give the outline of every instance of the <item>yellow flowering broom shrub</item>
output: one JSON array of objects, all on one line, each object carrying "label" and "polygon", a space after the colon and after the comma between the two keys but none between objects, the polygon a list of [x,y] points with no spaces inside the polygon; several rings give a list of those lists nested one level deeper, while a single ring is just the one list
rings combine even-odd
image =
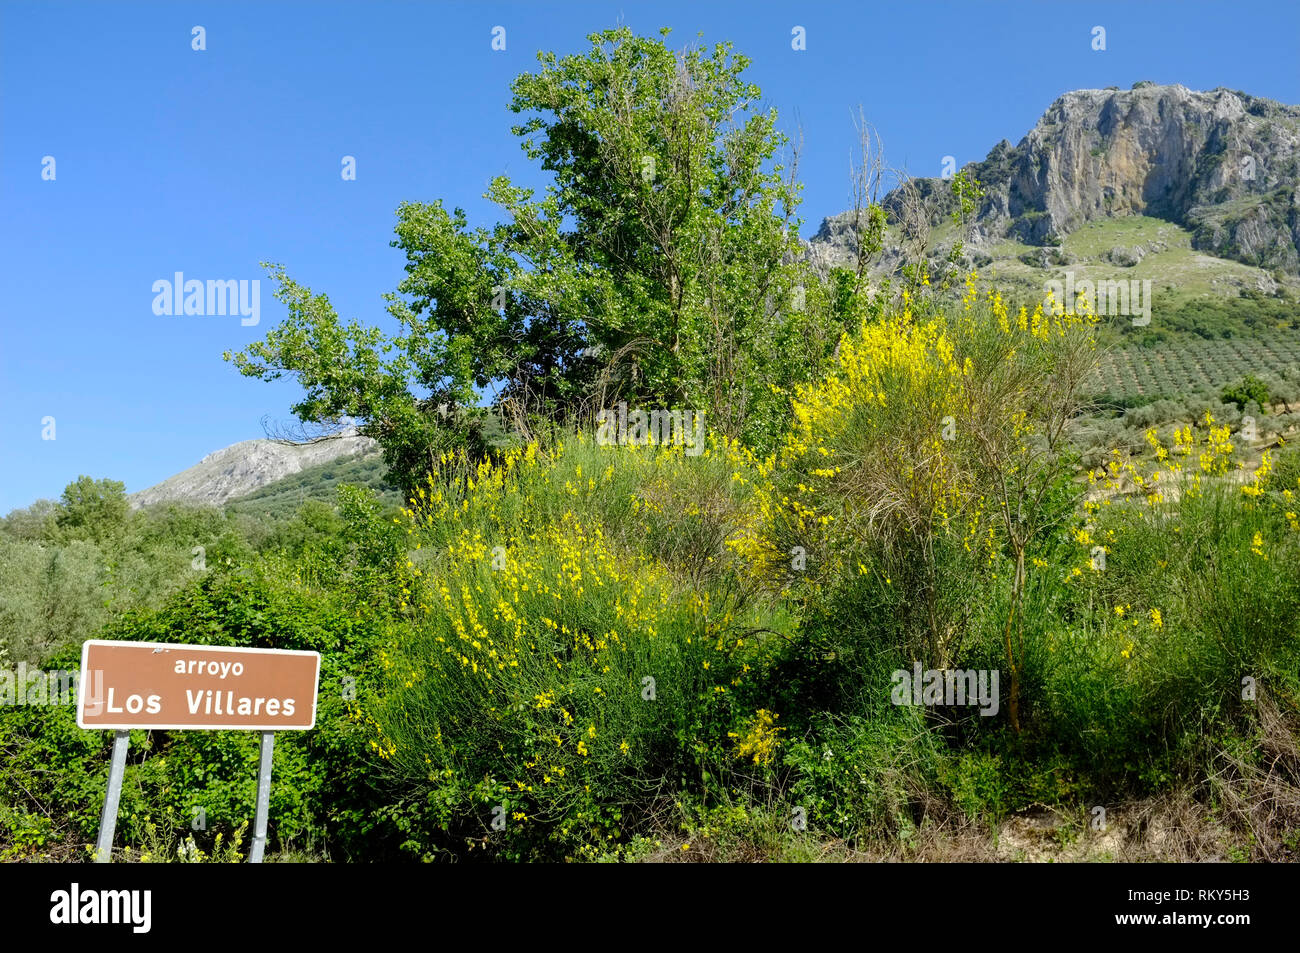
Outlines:
[{"label": "yellow flowering broom shrub", "polygon": [[[779,451],[763,465],[767,482],[756,493],[753,523],[732,542],[761,576],[776,577],[796,546],[809,552],[808,590],[866,576],[874,591],[855,614],[883,618],[901,653],[944,668],[959,658],[984,586],[1008,591],[1003,648],[1011,674],[1011,719],[1015,725],[1018,668],[1024,652],[1023,611],[1027,554],[1073,507],[1063,489],[1070,475],[1063,430],[1084,399],[1083,384],[1095,358],[1095,317],[1084,300],[1070,310],[1038,307],[1012,314],[996,289],[980,290],[977,275],[971,274],[960,306],[950,311],[917,305],[906,295],[883,319],[868,321],[842,339],[830,375],[794,394],[792,427]],[[799,577],[786,571],[781,581],[788,584]]]},{"label": "yellow flowering broom shrub", "polygon": [[726,579],[728,568],[707,568],[728,556],[716,532],[699,537],[700,523],[726,524],[728,509],[748,494],[744,456],[717,443],[695,459],[678,448],[602,447],[579,436],[545,454],[534,445],[479,465],[452,455],[403,515],[410,533],[410,581],[404,593],[411,631],[384,653],[387,693],[374,718],[379,766],[408,789],[412,849],[427,854],[477,839],[512,856],[586,856],[606,849],[628,831],[630,809],[670,795],[688,781],[697,787],[734,760],[729,732],[736,720],[736,706],[776,619],[748,603]]},{"label": "yellow flowering broom shrub", "polygon": [[1290,691],[1300,650],[1295,619],[1300,611],[1300,535],[1288,520],[1297,489],[1274,480],[1271,453],[1251,473],[1244,472],[1240,438],[1207,412],[1202,419],[1175,425],[1165,440],[1154,428],[1145,435],[1153,456],[1146,463],[1114,450],[1107,461],[1087,474],[1090,490],[1072,534],[1074,550],[1062,577],[1071,594],[1070,627],[1054,635],[1045,714],[1063,736],[1071,738],[1091,773],[1159,786],[1200,756],[1211,724],[1254,715],[1253,692]]}]

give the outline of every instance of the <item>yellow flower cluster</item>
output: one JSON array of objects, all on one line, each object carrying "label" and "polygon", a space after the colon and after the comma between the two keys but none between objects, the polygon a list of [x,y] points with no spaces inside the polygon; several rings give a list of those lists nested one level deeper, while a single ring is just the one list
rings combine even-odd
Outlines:
[{"label": "yellow flower cluster", "polygon": [[1246,496],[1256,499],[1262,496],[1269,476],[1272,471],[1272,453],[1266,449],[1263,453],[1259,467],[1255,470],[1249,483],[1242,487],[1242,491]]},{"label": "yellow flower cluster", "polygon": [[761,765],[769,763],[773,757],[780,743],[779,735],[784,729],[776,725],[778,715],[766,709],[759,709],[743,733],[729,732],[729,737],[736,739],[736,756],[741,759],[751,759],[754,764]]},{"label": "yellow flower cluster", "polygon": [[[1078,309],[1045,310],[1041,304],[1012,316],[1000,292],[991,288],[984,293],[986,310],[974,311],[981,292],[977,273],[967,274],[962,312],[953,317],[913,313],[911,298],[905,293],[900,306],[879,320],[867,321],[842,337],[829,374],[817,382],[794,388],[791,426],[775,455],[758,465],[751,522],[728,543],[747,560],[755,575],[770,579],[789,556],[792,541],[805,546],[814,535],[835,536],[846,515],[842,500],[850,497],[867,522],[889,521],[906,533],[924,527],[959,537],[967,553],[985,549],[991,566],[1000,549],[995,526],[997,511],[985,498],[971,462],[972,449],[960,442],[988,422],[971,414],[989,411],[983,388],[989,360],[1001,364],[1056,347],[1057,340],[1080,330],[1090,338],[1097,318],[1084,301]],[[1023,407],[1002,404],[1005,434],[1024,448],[1033,439],[1034,422]],[[830,570],[853,570],[836,562],[839,546],[832,544],[819,547]]]},{"label": "yellow flower cluster", "polygon": [[706,587],[687,587],[644,541],[659,534],[679,532],[716,503],[680,489],[698,487],[701,472],[721,481],[723,492],[747,498],[754,483],[764,482],[761,462],[737,444],[714,436],[702,454],[689,457],[680,446],[643,447],[637,454],[615,453],[580,434],[544,453],[534,444],[480,463],[458,453],[442,457],[438,473],[416,492],[403,514],[408,536],[404,611],[412,625],[400,644],[385,647],[378,658],[390,687],[382,719],[397,741],[377,740],[371,748],[397,768],[442,784],[457,773],[494,797],[507,797],[511,810],[534,819],[562,815],[614,775],[637,771],[646,727],[669,698],[705,698],[729,714],[730,696],[751,671],[735,657],[750,649],[758,609],[739,611],[729,598],[714,600]]},{"label": "yellow flower cluster", "polygon": [[[1088,473],[1089,484],[1114,492],[1125,492],[1131,487],[1142,492],[1148,504],[1155,505],[1167,500],[1165,487],[1176,487],[1178,493],[1194,497],[1200,495],[1204,489],[1203,477],[1221,477],[1228,472],[1235,450],[1229,425],[1216,426],[1213,416],[1207,411],[1202,422],[1205,427],[1203,440],[1199,444],[1190,424],[1176,429],[1173,434],[1173,452],[1162,443],[1155,428],[1146,430],[1145,439],[1153,450],[1156,465],[1148,470],[1132,459],[1126,459],[1117,448],[1111,451],[1111,458],[1101,467]],[[1245,488],[1248,494],[1258,494],[1269,471],[1266,464],[1262,475],[1257,474],[1253,486]],[[1197,452],[1198,469],[1189,472],[1182,461]],[[1101,505],[1109,505],[1110,499],[1104,499]]]}]

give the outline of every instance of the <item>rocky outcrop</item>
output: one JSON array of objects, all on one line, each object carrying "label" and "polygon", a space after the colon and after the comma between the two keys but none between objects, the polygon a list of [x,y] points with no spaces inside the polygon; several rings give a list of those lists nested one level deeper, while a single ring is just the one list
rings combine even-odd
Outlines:
[{"label": "rocky outcrop", "polygon": [[337,436],[309,443],[298,444],[266,439],[250,440],[235,444],[206,456],[197,464],[149,488],[130,495],[131,504],[134,508],[164,501],[180,501],[221,505],[308,467],[347,457],[379,453],[376,442],[351,430]]},{"label": "rocky outcrop", "polygon": [[[1300,274],[1300,108],[1226,89],[1196,92],[1179,85],[1137,84],[1132,90],[1077,90],[1060,97],[1017,146],[1003,140],[982,160],[967,167],[986,191],[976,222],[976,241],[1010,236],[1032,245],[1051,246],[1082,225],[1099,218],[1140,214],[1165,219],[1191,230],[1196,249],[1272,270]],[[848,261],[853,255],[850,213],[827,219],[810,243],[810,255],[819,263]],[[937,224],[953,207],[948,183],[936,178],[915,181],[921,196],[931,200]],[[903,195],[896,189],[882,203],[896,223]]]}]

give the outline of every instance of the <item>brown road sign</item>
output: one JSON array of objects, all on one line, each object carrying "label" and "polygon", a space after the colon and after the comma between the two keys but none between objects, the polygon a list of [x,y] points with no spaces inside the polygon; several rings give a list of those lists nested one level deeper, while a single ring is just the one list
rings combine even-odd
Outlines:
[{"label": "brown road sign", "polygon": [[320,659],[318,652],[89,640],[83,644],[81,675],[78,686],[77,725],[85,729],[129,729],[133,728],[268,731],[309,729],[314,726]]}]

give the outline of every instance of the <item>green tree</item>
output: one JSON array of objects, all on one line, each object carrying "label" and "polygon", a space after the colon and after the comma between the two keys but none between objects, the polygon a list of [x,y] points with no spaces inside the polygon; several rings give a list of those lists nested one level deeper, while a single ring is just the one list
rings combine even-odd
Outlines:
[{"label": "green tree", "polygon": [[0,522],[4,532],[15,539],[32,540],[53,538],[56,534],[55,518],[57,511],[57,505],[55,501],[47,499],[40,499],[27,507],[13,510]]},{"label": "green tree", "polygon": [[959,228],[959,236],[954,242],[948,256],[948,262],[951,266],[949,277],[957,273],[965,251],[965,246],[971,239],[978,209],[985,193],[979,181],[964,169],[956,173],[951,182],[952,195],[955,200],[955,207],[951,214],[952,222]]},{"label": "green tree", "polygon": [[1249,402],[1254,402],[1262,409],[1267,410],[1270,395],[1268,385],[1253,374],[1248,374],[1238,383],[1227,386],[1222,390],[1221,397],[1224,403],[1231,403],[1236,405],[1238,409],[1244,411]]},{"label": "green tree", "polygon": [[64,489],[57,507],[55,519],[59,528],[72,538],[87,538],[99,541],[112,538],[120,538],[126,528],[129,512],[124,483],[109,479],[97,480],[82,474]]},{"label": "green tree", "polygon": [[759,110],[760,89],[742,77],[749,61],[726,44],[673,52],[663,42],[619,29],[591,35],[592,50],[577,56],[540,55],[541,70],[515,79],[511,109],[527,118],[515,128],[527,156],[555,176],[542,201],[501,177],[488,192],[510,215],[509,246],[520,258],[547,265],[519,272],[514,284],[525,294],[582,318],[586,347],[600,359],[593,369],[618,396],[670,405],[684,402],[712,414],[712,427],[739,436],[770,381],[769,361],[781,369],[780,329],[801,314],[795,214],[799,191],[779,160],[788,140],[776,130],[776,112]]},{"label": "green tree", "polygon": [[452,374],[455,356],[443,336],[433,334],[423,320],[408,325],[405,333],[389,339],[378,329],[351,321],[344,325],[328,298],[292,280],[279,265],[270,265],[271,276],[278,285],[275,296],[287,306],[288,318],[238,355],[224,354],[244,375],[265,380],[294,375],[306,393],[291,409],[301,420],[326,424],[348,417],[361,421],[361,432],[376,439],[384,450],[385,460],[399,486],[409,493],[443,450],[475,441],[480,433],[473,421],[453,411],[474,401],[472,382]]}]

